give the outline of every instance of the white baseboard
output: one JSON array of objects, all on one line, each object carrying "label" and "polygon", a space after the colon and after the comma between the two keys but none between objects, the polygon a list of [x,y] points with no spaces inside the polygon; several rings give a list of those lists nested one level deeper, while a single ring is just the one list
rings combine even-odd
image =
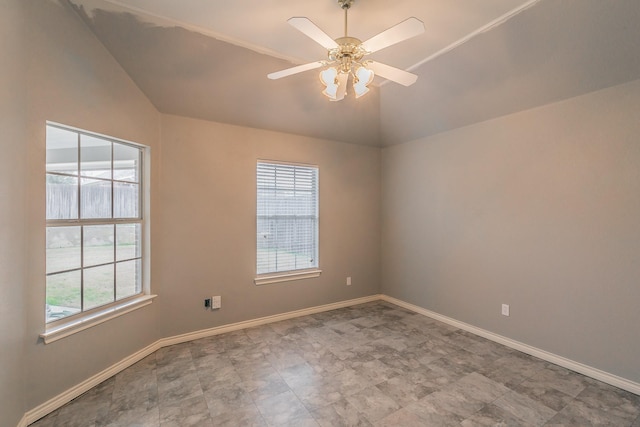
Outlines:
[{"label": "white baseboard", "polygon": [[17,425],[17,427],[26,427],[30,424],[27,421],[27,416],[25,413]]},{"label": "white baseboard", "polygon": [[161,339],[161,347],[172,345],[239,330],[266,324],[308,315],[337,309],[379,300],[382,299],[382,295],[374,295],[365,297],[299,310],[284,313],[231,324],[184,334],[172,337]]},{"label": "white baseboard", "polygon": [[630,392],[635,394],[640,395],[640,383],[635,382],[595,368],[523,343],[453,319],[423,308],[386,295],[381,295],[381,299],[409,310],[426,316],[461,329],[474,334],[552,363],[582,374]]},{"label": "white baseboard", "polygon": [[554,354],[442,315],[392,297],[379,294],[270,316],[269,316],[161,339],[153,343],[104,370],[27,412],[20,421],[17,427],[25,427],[59,408],[102,382],[127,368],[163,347],[266,324],[379,300],[383,300],[469,332],[566,368],[636,394],[640,395],[640,384],[612,374]]},{"label": "white baseboard", "polygon": [[74,386],[44,403],[27,412],[23,418],[26,421],[24,425],[25,427],[59,408],[104,381],[136,363],[160,348],[157,340],[156,342],[123,359],[119,362],[82,382]]},{"label": "white baseboard", "polygon": [[163,347],[234,331],[284,320],[361,304],[382,299],[382,295],[373,295],[366,297],[358,298],[320,306],[264,317],[180,335],[161,339],[153,343],[104,370],[27,412],[20,421],[17,427],[25,427],[59,408],[102,382],[127,368]]}]

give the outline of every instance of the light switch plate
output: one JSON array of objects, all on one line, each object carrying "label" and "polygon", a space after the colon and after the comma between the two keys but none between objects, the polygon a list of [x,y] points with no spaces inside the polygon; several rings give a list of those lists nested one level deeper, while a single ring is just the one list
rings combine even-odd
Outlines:
[{"label": "light switch plate", "polygon": [[214,309],[220,309],[221,307],[221,296],[214,296],[212,297],[212,301],[211,308]]}]

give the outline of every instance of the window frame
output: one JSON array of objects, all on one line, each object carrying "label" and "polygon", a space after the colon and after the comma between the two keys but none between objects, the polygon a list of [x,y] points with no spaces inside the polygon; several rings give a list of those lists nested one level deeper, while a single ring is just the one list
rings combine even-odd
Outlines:
[{"label": "window frame", "polygon": [[[257,159],[255,170],[256,175],[255,182],[256,187],[255,198],[256,203],[255,232],[256,239],[255,243],[256,253],[255,265],[256,271],[254,282],[257,285],[262,285],[290,281],[319,277],[323,271],[320,268],[320,169],[318,165],[294,162],[281,161],[261,159]],[[258,274],[258,212],[259,180],[258,173],[260,164],[263,164],[275,166],[298,167],[302,168],[315,169],[315,221],[316,223],[314,241],[315,239],[315,254],[316,266],[309,268],[305,268],[283,271],[266,272]]]},{"label": "window frame", "polygon": [[[116,243],[114,239],[114,260],[103,265],[114,265],[127,261],[140,260],[140,292],[117,300],[117,281],[114,275],[114,301],[88,309],[82,309],[83,301],[84,283],[81,283],[81,311],[59,319],[47,320],[46,312],[44,317],[45,331],[39,335],[46,344],[86,329],[150,304],[156,296],[151,294],[150,281],[149,195],[150,161],[150,147],[137,143],[110,136],[46,120],[45,130],[52,127],[77,134],[79,144],[82,135],[102,139],[111,142],[111,178],[101,180],[111,182],[111,218],[92,218],[82,219],[81,214],[81,180],[85,178],[94,179],[83,175],[80,161],[81,151],[78,152],[78,172],[76,176],[78,180],[78,218],[68,219],[45,219],[45,234],[50,227],[80,227],[100,225],[112,225],[115,233],[118,225],[139,224],[140,230],[140,254],[126,260],[118,260],[115,254]],[[113,174],[115,143],[139,149],[138,194],[138,217],[122,218],[115,218],[114,183],[124,183],[133,181],[115,178]],[[44,280],[45,299],[43,307],[47,306],[46,298],[47,286],[46,278],[52,274],[45,271]],[[44,175],[73,176],[62,173],[49,172],[45,166]],[[82,261],[80,267],[71,271],[83,271],[97,266],[85,266]],[[81,242],[81,260],[85,242]],[[45,148],[48,141],[45,135]]]}]

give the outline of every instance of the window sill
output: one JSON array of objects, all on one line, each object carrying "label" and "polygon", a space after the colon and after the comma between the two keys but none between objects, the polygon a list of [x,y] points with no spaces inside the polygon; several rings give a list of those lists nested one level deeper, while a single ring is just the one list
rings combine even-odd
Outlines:
[{"label": "window sill", "polygon": [[318,269],[311,270],[307,270],[277,274],[272,274],[259,276],[254,279],[254,283],[257,285],[262,285],[282,282],[312,278],[319,277],[322,271]]},{"label": "window sill", "polygon": [[74,334],[130,312],[151,304],[153,299],[158,295],[143,295],[139,297],[107,308],[62,325],[51,327],[47,327],[46,331],[40,335],[46,345],[58,340]]}]

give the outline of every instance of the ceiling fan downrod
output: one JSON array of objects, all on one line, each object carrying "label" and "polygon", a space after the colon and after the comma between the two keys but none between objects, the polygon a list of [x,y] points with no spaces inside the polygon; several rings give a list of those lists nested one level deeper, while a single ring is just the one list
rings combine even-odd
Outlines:
[{"label": "ceiling fan downrod", "polygon": [[343,73],[349,73],[353,74],[352,67],[354,64],[361,65],[359,62],[367,53],[360,47],[362,43],[359,39],[348,36],[348,11],[354,2],[356,0],[337,0],[337,2],[344,11],[344,36],[335,40],[338,45],[336,48],[330,49],[328,51],[328,57],[331,62],[338,62],[340,71]]},{"label": "ceiling fan downrod", "polygon": [[337,0],[340,6],[344,11],[344,37],[346,38],[348,35],[348,11],[349,9],[352,5],[355,0]]}]

